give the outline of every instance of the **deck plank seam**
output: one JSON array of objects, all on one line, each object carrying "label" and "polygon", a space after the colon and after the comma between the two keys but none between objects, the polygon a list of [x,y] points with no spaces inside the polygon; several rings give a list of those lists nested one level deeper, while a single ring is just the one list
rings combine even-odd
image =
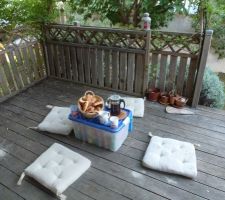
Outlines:
[{"label": "deck plank seam", "polygon": [[[16,159],[17,160],[19,160],[23,163],[29,165],[30,163],[24,161],[19,159],[19,158],[13,155],[12,153],[5,150],[2,150],[5,152]],[[86,196],[87,196],[92,199],[96,200],[95,198],[91,197],[92,196],[86,194],[83,192],[79,190],[75,187],[71,186],[74,190],[78,191]],[[0,163],[1,166],[10,171],[19,177],[21,175],[19,175],[15,172],[14,171],[9,169],[10,168],[7,168],[3,165]],[[35,186],[35,184],[32,184],[32,181],[28,181],[30,180],[26,178],[25,180]],[[32,153],[38,156],[38,154],[35,154],[33,151]],[[28,150],[24,148],[24,149],[28,151]],[[116,192],[112,191],[115,193],[118,193]],[[15,145],[19,146],[18,144]],[[119,192],[118,194],[120,195]],[[22,146],[21,148],[23,148]]]},{"label": "deck plank seam", "polygon": [[[4,168],[5,170],[9,171],[18,177],[18,180],[20,176],[13,171],[8,168],[7,168],[3,165],[0,163],[0,166]],[[38,188],[36,189],[41,191],[41,189],[36,187],[36,185],[30,180],[26,178],[25,177],[24,181],[32,185],[36,188]],[[12,191],[15,193],[20,196],[20,194],[15,191]],[[22,198],[24,199],[23,196]]]},{"label": "deck plank seam", "polygon": [[[182,122],[182,123],[187,125],[194,126],[192,127],[200,128],[205,130],[209,130],[215,132],[220,133],[224,135],[225,133],[221,131],[217,130],[214,130],[200,126],[195,125],[187,122]],[[181,121],[174,119],[172,120],[166,117],[155,114],[152,115],[156,116],[160,118],[167,119],[169,121],[174,121],[180,123]],[[149,111],[153,109],[145,109]],[[216,126],[218,125],[214,124],[212,125],[216,125]],[[223,126],[222,128],[224,128]]]},{"label": "deck plank seam", "polygon": [[[205,135],[198,132],[196,132],[194,133],[200,134],[205,136]],[[206,136],[209,137],[211,136]],[[68,103],[67,101],[66,103]],[[166,125],[168,125],[167,123]],[[184,130],[186,130],[185,128]],[[213,136],[212,138],[214,138]],[[214,132],[215,132],[215,131],[214,130]]]},{"label": "deck plank seam", "polygon": [[[221,132],[209,129],[205,129],[208,130],[220,133],[224,134],[225,133]],[[187,124],[185,125],[193,125],[189,123]],[[175,121],[180,123],[182,122],[179,121]],[[195,127],[201,128],[203,127],[199,127],[197,126]],[[63,101],[64,100],[58,99],[59,100]],[[63,102],[68,103],[70,102],[65,102],[65,101]],[[157,117],[161,117],[161,118],[163,117],[159,116]],[[174,121],[176,120],[171,120]],[[79,91],[80,91],[80,90],[79,89]],[[146,105],[146,107],[147,107],[147,106]],[[166,119],[167,119],[167,118],[166,117]],[[169,118],[169,120],[170,120],[170,119]]]},{"label": "deck plank seam", "polygon": [[[97,169],[95,170],[101,171],[111,176],[115,177],[128,183],[134,185],[134,184],[128,181],[117,176],[113,176],[113,175],[102,170],[92,166],[92,168]],[[64,144],[67,144],[65,145],[70,146],[76,149],[78,149],[82,151],[84,151],[84,150],[77,147],[75,147],[71,145],[60,140],[57,141]],[[137,186],[140,188],[155,194],[159,196],[162,196],[160,195],[140,186]],[[19,146],[24,149],[28,151],[30,150],[28,150],[22,146],[18,144],[14,143],[15,145]],[[38,158],[39,154],[36,153],[31,151],[31,153],[35,154]],[[30,164],[29,163],[22,160],[19,161],[21,161],[26,164]],[[18,176],[15,172],[11,171],[13,170],[7,169],[17,175],[19,178],[19,174]],[[93,155],[102,159],[102,157],[100,157],[94,154],[91,155]],[[86,153],[91,154],[90,152],[86,151],[85,151]],[[9,152],[6,152],[11,155],[13,155]],[[168,199],[167,197],[163,197],[162,195],[163,198]],[[18,158],[14,156],[12,156],[18,159],[19,160]],[[56,141],[58,139],[56,139],[53,137]],[[48,148],[48,146],[45,147]],[[3,167],[5,168],[4,165]],[[7,140],[9,140],[8,138]],[[113,161],[112,163],[114,163]],[[1,166],[1,162],[0,164]]]},{"label": "deck plank seam", "polygon": [[[208,154],[216,156],[221,158],[225,158],[225,155],[224,157],[222,156],[207,152],[198,148],[196,149],[199,151],[204,152]],[[34,118],[30,118],[28,117],[23,115],[23,117],[24,117],[34,122],[40,123],[40,122],[33,119]],[[17,114],[17,113],[10,110],[12,112],[16,114]],[[135,147],[133,147],[136,149],[139,149]],[[166,132],[163,130],[162,130],[162,131]],[[37,112],[36,114],[38,114]],[[21,125],[23,125],[22,123]],[[161,130],[160,128],[159,130]],[[145,143],[147,143],[146,141]],[[212,144],[211,146],[213,146]]]},{"label": "deck plank seam", "polygon": [[[109,160],[108,161],[116,164],[129,169],[138,173],[139,173],[141,172],[135,171],[135,170],[124,166],[119,164],[119,163],[112,161],[108,159],[104,158],[105,160]],[[202,198],[206,198],[199,195],[183,189],[184,188],[180,188],[175,186],[171,184],[168,185],[170,185],[180,189],[181,190],[185,191],[189,193],[193,193],[191,194],[198,196]],[[147,176],[158,181],[168,184],[168,183],[163,181],[150,176],[146,174],[140,173],[143,175]],[[77,147],[75,147],[70,144],[63,142],[60,140],[59,141],[61,142],[73,147],[73,148],[80,149],[82,151],[83,151],[85,150],[81,149]],[[111,174],[104,171],[100,169],[93,167],[94,168],[97,170],[103,171],[103,172],[108,174],[111,175]],[[127,181],[127,180],[120,178],[123,180],[129,183],[134,184],[132,183]],[[27,149],[23,147],[18,144],[15,145],[17,145],[27,150]],[[98,157],[103,158],[95,154],[92,154]],[[143,187],[137,186],[143,189],[147,190],[146,188],[142,188]],[[86,152],[89,154],[91,153],[89,151],[85,151]],[[38,153],[37,155],[34,151],[33,153],[38,156]],[[153,193],[155,192],[153,192],[149,190],[146,191],[149,191]],[[156,193],[155,193],[155,194],[160,195]],[[137,185],[135,183],[136,187]],[[117,175],[116,177],[118,178]],[[212,186],[207,186],[210,187]],[[195,182],[197,182],[196,180]],[[218,190],[217,188],[216,190]]]},{"label": "deck plank seam", "polygon": [[[149,142],[141,141],[147,144]],[[208,152],[202,151],[203,152],[208,154]],[[206,162],[204,160],[201,161]],[[20,124],[23,125],[25,124]],[[212,155],[214,155],[213,153]],[[215,156],[217,156],[216,154]],[[220,167],[219,165],[218,167]],[[136,149],[137,149],[137,148],[136,147]],[[216,164],[216,166],[217,166],[217,165]]]},{"label": "deck plank seam", "polygon": [[[218,123],[213,123],[214,121],[217,122],[216,121],[225,123],[225,121],[223,121],[219,119],[211,118],[207,116],[203,115],[205,116],[198,114],[200,113],[196,113],[194,110],[196,117],[197,115],[202,116],[203,119],[212,119],[208,122],[214,125],[217,125],[221,127],[225,128],[225,125],[222,125]],[[147,102],[145,105],[147,106],[145,107],[151,110],[162,112],[161,108],[158,106],[160,105],[152,107],[153,104],[150,104],[150,102]],[[167,114],[165,112],[165,116],[166,118],[172,120],[168,117],[166,117]],[[163,117],[162,115],[159,116]],[[185,117],[184,115],[183,117]]]},{"label": "deck plank seam", "polygon": [[[224,157],[207,152],[200,149],[197,149],[198,151],[201,151],[201,152],[207,153],[207,154],[210,154],[218,157],[224,158]],[[148,142],[142,141],[141,142],[144,142],[145,143],[148,144]],[[27,118],[30,119],[30,118],[27,117],[27,116],[23,116]],[[33,119],[30,120],[37,122],[37,121],[33,120]],[[132,148],[139,149],[135,147]],[[23,125],[22,123],[21,125]],[[137,141],[138,139],[136,139]],[[40,123],[38,122],[38,123]],[[140,140],[139,140],[140,141]],[[203,162],[204,162],[204,161]]]},{"label": "deck plank seam", "polygon": [[[31,117],[29,117],[29,113],[22,112],[25,110],[24,108],[17,105],[14,106],[23,109],[20,111],[24,114],[21,115],[26,119],[29,119],[33,121],[33,122],[36,121],[37,123],[38,119],[38,116],[34,119]],[[68,144],[74,148],[77,148],[82,150],[80,151],[85,151],[82,148],[74,147],[74,145],[65,141],[62,142]],[[63,100],[61,102],[65,103],[69,103],[71,101],[67,101]],[[140,173],[137,169],[137,171],[131,168],[128,168],[129,169],[136,172]],[[31,112],[31,110],[27,109],[27,111],[32,113],[37,113],[34,111]],[[118,162],[110,160],[107,161],[112,162],[118,164]],[[134,160],[138,160],[133,157],[129,157]],[[127,156],[127,154],[119,153],[122,155]],[[207,154],[209,154],[211,153],[207,153],[209,152],[201,151]],[[43,115],[39,113],[37,115],[44,116],[44,113]],[[97,154],[98,157],[102,158],[102,156]],[[38,99],[37,100],[37,101],[42,102],[42,100]],[[130,137],[133,139],[138,140],[137,138]],[[23,122],[20,122],[16,121],[17,124],[21,123]],[[14,113],[18,114],[18,112],[16,110]],[[32,93],[27,96],[32,95],[30,96],[34,95]],[[142,140],[140,140],[138,141],[144,142],[146,142]],[[123,167],[127,168],[126,166],[120,165]],[[138,150],[143,152],[143,150],[138,149]],[[207,174],[209,173],[206,172],[201,172]],[[27,127],[22,124],[22,125],[20,126]],[[217,176],[209,174],[210,175],[213,176],[217,177]],[[63,141],[59,139],[60,143],[61,142]],[[89,153],[90,150],[85,152]],[[37,142],[37,139],[33,141]],[[134,147],[130,146],[128,147],[132,148]],[[92,154],[95,156],[96,156],[96,154]],[[146,176],[149,176],[145,174],[143,174]],[[46,145],[44,144],[44,146],[48,146]],[[103,155],[103,159],[105,159]],[[208,186],[212,188],[214,187]],[[12,110],[9,111],[13,112]],[[202,127],[199,128],[203,129]],[[26,138],[30,139],[29,137]],[[181,123],[180,120],[179,123]],[[54,137],[53,137],[54,139],[56,138]],[[212,155],[214,155],[215,154],[211,154]],[[29,120],[28,123],[29,125]],[[215,145],[210,145],[213,146]],[[216,189],[219,190],[221,189]],[[81,91],[80,89],[79,91]],[[67,96],[66,94],[65,96]],[[67,99],[69,99],[68,97]],[[158,116],[157,114],[156,116]],[[216,125],[215,123],[214,125]],[[39,133],[38,131],[37,133]],[[181,137],[180,135],[179,137]],[[213,139],[215,139],[214,137]],[[193,138],[192,140],[194,140]],[[215,166],[217,166],[216,164]],[[220,167],[219,165],[218,167]],[[110,172],[109,174],[111,174]],[[220,178],[219,176],[218,178]],[[26,95],[26,92],[25,93]],[[158,193],[157,194],[158,196]]]},{"label": "deck plank seam", "polygon": [[[25,198],[21,196],[21,195],[17,193],[12,190],[11,191],[11,187],[10,189],[7,185],[5,185],[2,183],[0,183],[0,185],[1,185],[6,188],[11,192],[14,193],[22,199],[26,200],[25,199]],[[1,163],[0,162],[0,164],[1,164]]]},{"label": "deck plank seam", "polygon": [[[225,189],[223,190],[220,189],[215,187],[211,186],[208,185],[203,182],[199,181],[196,179],[194,181],[202,185],[204,185],[208,187],[213,188],[222,192],[224,192],[225,195]],[[202,172],[201,173],[209,175],[215,177],[219,179],[221,179],[225,181],[225,178],[222,178],[218,176],[210,174],[201,170],[198,170],[198,172]],[[128,157],[137,161],[141,162],[141,160],[133,158],[133,157],[128,156]],[[152,178],[152,177],[147,174],[142,173],[144,174],[142,175],[148,176]],[[123,155],[127,156],[127,154],[120,153]],[[132,170],[134,169],[130,168],[128,168]],[[139,173],[141,172],[135,171]],[[177,187],[180,189],[182,188]],[[190,192],[187,190],[186,190],[186,191]],[[165,183],[167,183],[166,181]],[[193,194],[195,194],[194,192]]]}]

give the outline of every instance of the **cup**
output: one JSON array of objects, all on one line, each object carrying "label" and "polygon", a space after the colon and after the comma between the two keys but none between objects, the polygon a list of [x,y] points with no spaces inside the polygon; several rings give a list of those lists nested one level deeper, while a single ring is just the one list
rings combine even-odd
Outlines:
[{"label": "cup", "polygon": [[100,111],[98,116],[99,120],[100,123],[105,125],[108,124],[110,116],[110,112],[106,111]]},{"label": "cup", "polygon": [[115,116],[111,116],[113,117],[110,117],[110,124],[111,128],[118,128],[119,124],[119,118]]}]

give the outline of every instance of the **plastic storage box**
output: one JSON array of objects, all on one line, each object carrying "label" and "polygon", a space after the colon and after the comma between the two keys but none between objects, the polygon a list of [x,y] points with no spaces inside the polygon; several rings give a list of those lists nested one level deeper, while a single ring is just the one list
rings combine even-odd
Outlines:
[{"label": "plastic storage box", "polygon": [[126,109],[125,109],[128,114],[126,118],[123,120],[119,120],[119,124],[118,128],[111,128],[111,127],[99,124],[97,118],[93,119],[87,119],[82,116],[79,114],[75,116],[74,117],[71,113],[68,118],[74,122],[74,129],[75,137],[83,141],[108,149],[112,151],[117,151],[121,146],[127,137],[129,132],[132,130],[132,120],[133,122],[132,112]]}]

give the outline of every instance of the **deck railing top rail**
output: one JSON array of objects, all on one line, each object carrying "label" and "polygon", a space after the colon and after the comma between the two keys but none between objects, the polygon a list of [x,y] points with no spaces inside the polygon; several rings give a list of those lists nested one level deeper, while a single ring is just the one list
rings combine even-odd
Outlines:
[{"label": "deck railing top rail", "polygon": [[130,30],[118,28],[99,27],[91,26],[79,26],[81,27],[72,25],[58,24],[50,24],[45,26],[46,29],[53,28],[57,28],[66,30],[70,29],[85,30],[93,30],[105,32],[113,32],[120,33],[131,34],[135,34],[146,35],[146,31],[140,30]]},{"label": "deck railing top rail", "polygon": [[[88,30],[93,30],[93,29],[97,31],[112,32],[117,32],[130,33],[146,35],[146,32],[148,31],[142,30],[134,30],[130,29],[114,28],[105,27],[87,26],[78,26],[62,24],[49,24],[45,26],[45,29],[53,28],[68,29]],[[169,35],[177,35],[192,36],[194,35],[198,37],[199,36],[203,36],[203,34],[199,32],[200,33],[192,32],[175,32],[167,31],[155,30],[151,30],[151,32],[156,34],[161,33],[163,33]]]},{"label": "deck railing top rail", "polygon": [[145,50],[146,46],[146,37],[147,33],[144,31],[138,31],[115,29],[111,29],[91,27],[78,27],[66,25],[60,26],[62,25],[50,25],[45,28],[47,41],[59,42],[75,44],[86,45],[92,45],[113,48],[133,49],[138,50]]}]

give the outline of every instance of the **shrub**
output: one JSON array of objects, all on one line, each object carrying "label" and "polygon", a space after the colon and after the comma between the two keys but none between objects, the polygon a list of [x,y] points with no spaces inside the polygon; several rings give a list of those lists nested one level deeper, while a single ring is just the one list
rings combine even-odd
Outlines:
[{"label": "shrub", "polygon": [[224,108],[225,101],[224,84],[221,80],[220,82],[219,76],[210,69],[208,68],[206,68],[203,80],[203,84],[200,96],[199,104],[211,107],[220,108]]}]

